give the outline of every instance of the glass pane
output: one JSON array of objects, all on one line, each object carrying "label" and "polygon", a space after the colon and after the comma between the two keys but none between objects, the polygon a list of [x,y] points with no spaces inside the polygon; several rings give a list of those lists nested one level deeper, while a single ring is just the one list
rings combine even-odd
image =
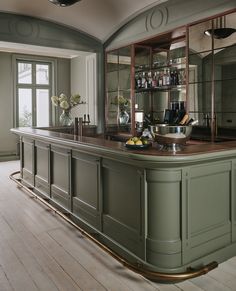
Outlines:
[{"label": "glass pane", "polygon": [[[216,113],[218,116],[221,111],[221,118],[217,121],[219,121],[218,126],[231,127],[236,127],[236,104],[235,95],[234,93],[236,89],[236,81],[234,80],[224,80],[222,81],[216,81],[215,84],[215,105]],[[229,69],[231,68],[225,68],[225,70]]]},{"label": "glass pane", "polygon": [[191,26],[189,29],[189,54],[200,52],[203,52],[211,50],[212,46],[212,41],[210,36],[206,35],[206,33],[204,33],[212,28],[212,21],[210,20]]},{"label": "glass pane", "polygon": [[135,47],[135,65],[136,69],[141,69],[139,70],[148,69],[150,68],[150,50],[149,48],[141,47]]},{"label": "glass pane", "polygon": [[117,91],[118,89],[118,51],[113,51],[115,52],[108,53],[107,56],[107,90],[111,92],[112,91]]},{"label": "glass pane", "polygon": [[130,89],[130,83],[131,65],[131,51],[130,47],[125,47],[127,48],[120,49],[119,52],[119,89]]},{"label": "glass pane", "polygon": [[49,90],[47,89],[37,89],[36,92],[36,107],[37,109],[36,116],[37,122],[36,120],[36,125],[40,127],[45,127],[49,126]]},{"label": "glass pane", "polygon": [[214,58],[214,68],[215,80],[235,80],[236,82],[236,45],[224,49],[216,50],[213,52],[215,53]]},{"label": "glass pane", "polygon": [[43,64],[36,64],[36,84],[47,85],[49,84],[49,65]]},{"label": "glass pane", "polygon": [[204,83],[200,83],[190,84],[189,87],[189,105],[191,117],[198,120],[199,121],[199,125],[207,126],[208,127],[210,126],[211,106],[211,86],[212,86],[211,82],[208,82]]},{"label": "glass pane", "polygon": [[113,93],[109,93],[107,97],[107,124],[110,125],[115,125],[117,124],[118,116],[118,107],[117,98],[118,98],[116,93],[115,92]]},{"label": "glass pane", "polygon": [[214,48],[216,49],[226,47],[228,47],[236,44],[236,35],[235,31],[236,27],[235,25],[236,13],[232,13],[218,18],[217,17],[214,21],[215,25],[215,31],[216,35],[214,38]]},{"label": "glass pane", "polygon": [[20,89],[22,88],[18,89],[19,103],[18,108],[19,122],[18,120],[19,126],[23,127],[28,126],[32,126],[32,90],[30,89]]},{"label": "glass pane", "polygon": [[18,62],[18,83],[21,84],[32,84],[32,64],[20,62]]},{"label": "glass pane", "polygon": [[208,52],[201,53],[189,56],[189,83],[209,82],[212,80],[212,54],[209,50]]}]

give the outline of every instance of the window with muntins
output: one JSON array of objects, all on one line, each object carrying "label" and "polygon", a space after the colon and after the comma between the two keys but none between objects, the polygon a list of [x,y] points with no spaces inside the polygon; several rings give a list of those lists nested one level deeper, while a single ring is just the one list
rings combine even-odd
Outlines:
[{"label": "window with muntins", "polygon": [[21,60],[16,60],[16,103],[17,107],[16,118],[16,125],[22,127],[33,126],[42,127],[46,127],[50,125],[51,115],[51,104],[50,97],[52,94],[52,62],[32,61],[25,60],[19,59]]}]

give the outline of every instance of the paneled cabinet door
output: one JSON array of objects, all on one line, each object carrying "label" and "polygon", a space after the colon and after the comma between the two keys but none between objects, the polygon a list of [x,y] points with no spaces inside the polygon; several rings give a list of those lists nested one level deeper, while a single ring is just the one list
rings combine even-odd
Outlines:
[{"label": "paneled cabinet door", "polygon": [[32,139],[27,138],[23,137],[21,141],[21,174],[23,181],[27,186],[32,187],[34,186],[34,171],[35,173],[34,164],[34,140]]},{"label": "paneled cabinet door", "polygon": [[50,158],[50,145],[46,143],[38,141],[35,141],[35,190],[46,196],[50,197],[50,179],[49,168],[50,162],[49,164]]},{"label": "paneled cabinet door", "polygon": [[52,200],[64,208],[70,211],[71,210],[70,181],[70,176],[71,154],[71,150],[61,147],[52,145],[50,153],[51,157],[50,161],[51,167],[50,165],[51,187],[51,196]]},{"label": "paneled cabinet door", "polygon": [[145,194],[144,169],[138,167],[107,159],[104,159],[102,165],[103,200],[103,232],[117,242],[135,254],[142,258],[145,258],[145,222],[144,224],[145,216],[144,212],[145,210]]},{"label": "paneled cabinet door", "polygon": [[84,220],[90,224],[98,229],[101,229],[101,219],[100,184],[100,158],[95,156],[83,154],[78,151],[72,151],[72,208],[72,212],[80,219]]}]

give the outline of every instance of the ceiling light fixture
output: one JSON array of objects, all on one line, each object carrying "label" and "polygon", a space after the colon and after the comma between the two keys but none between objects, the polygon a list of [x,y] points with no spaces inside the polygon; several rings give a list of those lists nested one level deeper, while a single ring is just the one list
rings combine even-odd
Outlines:
[{"label": "ceiling light fixture", "polygon": [[77,2],[82,1],[80,0],[50,0],[48,1],[56,5],[61,7],[65,7],[75,4]]},{"label": "ceiling light fixture", "polygon": [[216,21],[216,28],[214,29],[209,29],[205,31],[204,32],[205,35],[210,36],[211,36],[216,39],[223,39],[228,37],[235,32],[236,32],[236,29],[232,28],[227,28],[226,25],[226,16],[215,19],[217,20]]}]

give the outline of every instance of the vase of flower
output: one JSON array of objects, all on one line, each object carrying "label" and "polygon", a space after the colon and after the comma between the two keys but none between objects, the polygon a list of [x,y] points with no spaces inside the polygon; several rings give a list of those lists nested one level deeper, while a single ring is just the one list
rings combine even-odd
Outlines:
[{"label": "vase of flower", "polygon": [[127,124],[129,120],[129,116],[128,112],[124,109],[120,109],[119,118],[119,122],[121,125],[125,125]]},{"label": "vase of flower", "polygon": [[120,125],[124,125],[128,124],[129,120],[129,113],[128,113],[130,106],[130,99],[126,98],[122,96],[116,96],[114,100],[114,104],[117,105],[118,105],[118,121]]},{"label": "vase of flower", "polygon": [[72,118],[70,110],[63,110],[59,118],[60,125],[63,126],[71,126],[73,123],[73,118]]},{"label": "vase of flower", "polygon": [[73,123],[73,119],[71,115],[71,108],[72,108],[80,103],[80,96],[79,94],[71,95],[71,97],[69,97],[62,93],[58,96],[52,96],[51,99],[52,103],[54,106],[58,106],[63,110],[59,118],[60,125],[63,126],[71,126]]}]

